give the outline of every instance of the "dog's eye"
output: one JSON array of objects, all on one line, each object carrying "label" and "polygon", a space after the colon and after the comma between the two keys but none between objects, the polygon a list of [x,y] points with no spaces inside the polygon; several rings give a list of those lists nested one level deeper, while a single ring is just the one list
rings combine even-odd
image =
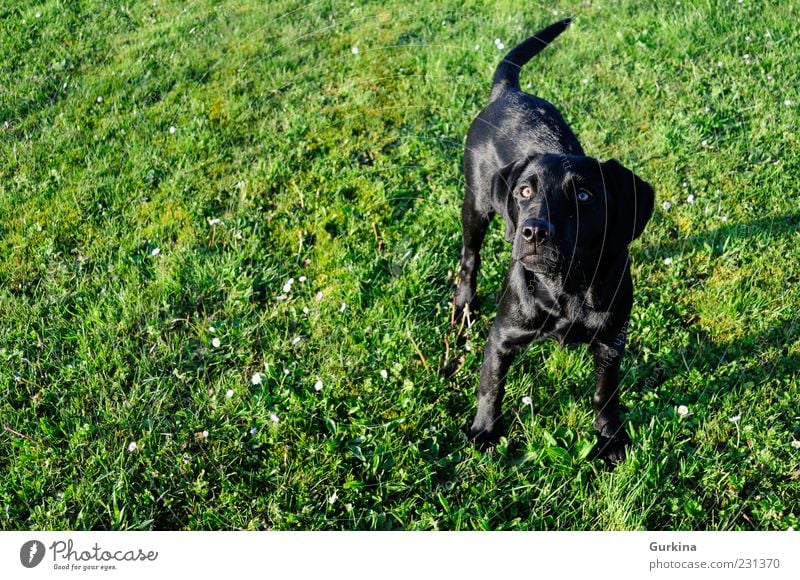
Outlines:
[{"label": "dog's eye", "polygon": [[533,194],[533,189],[528,185],[526,185],[521,188],[520,193],[521,197],[526,198],[531,198]]},{"label": "dog's eye", "polygon": [[579,202],[584,203],[589,202],[593,198],[593,194],[587,190],[582,189],[577,192],[577,198]]}]

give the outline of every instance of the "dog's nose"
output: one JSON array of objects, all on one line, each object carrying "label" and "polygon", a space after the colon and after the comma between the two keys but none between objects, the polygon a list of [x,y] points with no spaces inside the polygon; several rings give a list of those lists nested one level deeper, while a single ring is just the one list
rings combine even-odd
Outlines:
[{"label": "dog's nose", "polygon": [[523,225],[521,231],[522,236],[525,241],[537,245],[544,243],[547,239],[554,234],[552,223],[536,220],[526,220]]}]

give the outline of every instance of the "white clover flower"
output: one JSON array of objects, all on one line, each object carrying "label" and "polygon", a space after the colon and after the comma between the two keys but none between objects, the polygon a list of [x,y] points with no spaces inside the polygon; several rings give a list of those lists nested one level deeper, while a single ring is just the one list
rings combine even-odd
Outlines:
[{"label": "white clover flower", "polygon": [[207,439],[209,436],[209,432],[206,430],[205,429],[202,433],[202,437],[205,439]]},{"label": "white clover flower", "polygon": [[258,429],[256,427],[252,427],[249,431],[250,436],[254,436],[258,433]]},{"label": "white clover flower", "polygon": [[476,51],[480,50],[480,45],[478,44],[475,45],[475,49]]},{"label": "white clover flower", "polygon": [[295,337],[292,341],[291,344],[294,345],[298,344],[301,340],[301,337],[297,336],[299,337]]},{"label": "white clover flower", "polygon": [[689,194],[686,199],[687,203],[692,204],[693,204],[695,200],[695,196],[693,194]]},{"label": "white clover flower", "polygon": [[98,96],[96,99],[96,101],[98,104],[103,103],[103,98],[102,96]]},{"label": "white clover flower", "polygon": [[158,256],[161,252],[160,248],[156,247],[151,252],[151,256],[156,257],[154,256]]},{"label": "white clover flower", "polygon": [[303,309],[303,313],[307,315],[310,313],[310,309],[308,307],[304,307]]},{"label": "white clover flower", "polygon": [[388,379],[388,372],[384,369],[382,369],[379,374],[380,374],[381,378],[385,380]]},{"label": "white clover flower", "polygon": [[793,102],[792,100],[787,98],[787,99],[784,100],[784,105],[786,106],[790,106],[794,103]]},{"label": "white clover flower", "polygon": [[176,128],[174,126],[170,126],[169,128],[169,132],[170,134],[174,134],[176,132]]},{"label": "white clover flower", "polygon": [[527,406],[531,406],[532,404],[532,398],[529,396],[523,396],[522,399],[522,403]]},{"label": "white clover flower", "polygon": [[284,376],[288,376],[290,373],[289,369],[288,368],[284,368],[283,370]]},{"label": "white clover flower", "polygon": [[318,291],[315,296],[316,301],[320,302],[323,298],[323,293],[322,291]]},{"label": "white clover flower", "polygon": [[583,83],[581,84],[587,85],[589,83],[589,79],[587,78],[583,78],[581,82]]},{"label": "white clover flower", "polygon": [[211,343],[214,348],[217,348],[221,346],[221,342],[219,338],[218,337],[214,337],[211,342]]},{"label": "white clover flower", "polygon": [[791,446],[796,449],[800,449],[800,441],[798,440],[794,440],[791,442]]},{"label": "white clover flower", "polygon": [[298,279],[299,282],[304,283],[307,279],[307,277],[303,275],[304,276],[300,276]]},{"label": "white clover flower", "polygon": [[497,44],[497,45],[498,50],[502,50],[501,51],[505,49],[505,47],[504,43],[500,42],[502,43]]},{"label": "white clover flower", "polygon": [[670,210],[672,206],[671,202],[667,201],[664,201],[662,204],[662,209],[663,207],[664,211],[668,211]]},{"label": "white clover flower", "polygon": [[275,423],[279,423],[280,421],[280,420],[277,414],[273,413],[271,413],[270,416],[270,420]]},{"label": "white clover flower", "polygon": [[251,377],[251,384],[254,385],[260,385],[262,382],[262,376],[260,373],[256,372]]},{"label": "white clover flower", "polygon": [[210,326],[209,325],[208,330],[211,333],[215,333],[216,331],[216,330],[215,326]]},{"label": "white clover flower", "polygon": [[228,389],[226,393],[226,398],[231,398],[234,396],[234,392],[233,389]]},{"label": "white clover flower", "polygon": [[736,415],[729,418],[729,421],[733,423],[737,423],[741,419],[741,415]]},{"label": "white clover flower", "polygon": [[317,380],[314,385],[314,387],[315,391],[319,392],[320,391],[323,389],[323,383],[321,380]]},{"label": "white clover flower", "polygon": [[222,222],[220,218],[209,218],[207,221],[209,226],[215,226],[221,224]]},{"label": "white clover flower", "polygon": [[684,405],[680,405],[677,409],[677,412],[679,416],[684,417],[688,415],[689,411],[688,407]]},{"label": "white clover flower", "polygon": [[668,266],[672,264],[673,263],[673,259],[670,257],[666,257],[668,258],[664,258],[663,263]]},{"label": "white clover flower", "polygon": [[346,310],[347,307],[345,302],[342,302],[339,310],[341,314],[342,313]]},{"label": "white clover flower", "polygon": [[328,498],[328,503],[332,505],[333,504],[335,503],[338,498],[337,492],[335,492],[330,496]]},{"label": "white clover flower", "polygon": [[354,55],[358,55],[359,54],[359,50],[357,46],[353,45],[351,49],[351,53]]},{"label": "white clover flower", "polygon": [[289,278],[283,286],[282,289],[283,293],[287,293],[291,292],[292,286],[294,283],[294,278]]},{"label": "white clover flower", "polygon": [[128,451],[132,453],[138,450],[138,446],[136,442],[134,441],[130,443],[128,447]]}]

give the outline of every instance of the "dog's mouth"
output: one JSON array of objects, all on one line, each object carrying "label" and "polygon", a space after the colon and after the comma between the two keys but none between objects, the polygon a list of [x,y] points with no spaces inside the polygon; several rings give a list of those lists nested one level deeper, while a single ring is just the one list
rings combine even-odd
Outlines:
[{"label": "dog's mouth", "polygon": [[518,260],[526,270],[537,273],[546,274],[554,274],[562,271],[564,267],[564,262],[561,257],[561,255],[553,250],[547,250],[539,249],[539,251],[529,253],[519,257]]}]

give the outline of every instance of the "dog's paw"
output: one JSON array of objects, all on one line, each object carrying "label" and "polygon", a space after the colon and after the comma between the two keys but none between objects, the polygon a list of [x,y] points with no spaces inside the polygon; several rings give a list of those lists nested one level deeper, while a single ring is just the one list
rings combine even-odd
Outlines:
[{"label": "dog's paw", "polygon": [[479,449],[487,449],[494,446],[499,440],[504,433],[502,421],[498,419],[490,422],[480,422],[476,419],[466,433],[468,440]]},{"label": "dog's paw", "polygon": [[606,464],[613,468],[613,467],[625,461],[626,455],[626,448],[632,443],[624,429],[621,427],[616,430],[604,429],[596,432],[597,438],[597,442],[591,454],[592,458],[604,460]]}]

